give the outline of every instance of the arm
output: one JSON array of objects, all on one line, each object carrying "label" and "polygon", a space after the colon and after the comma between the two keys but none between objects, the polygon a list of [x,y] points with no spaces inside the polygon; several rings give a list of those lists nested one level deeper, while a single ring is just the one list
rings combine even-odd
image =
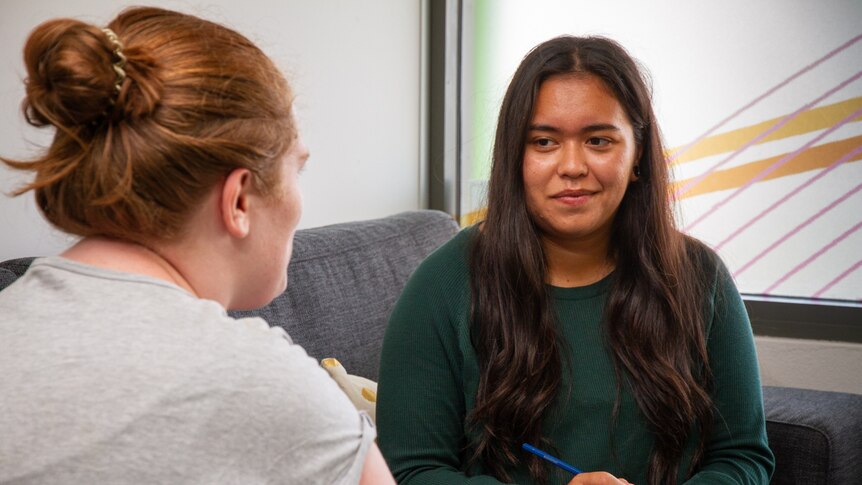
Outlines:
[{"label": "arm", "polygon": [[774,470],[774,458],[767,441],[758,364],[751,327],[743,302],[726,268],[719,263],[711,325],[709,329],[707,346],[714,379],[714,416],[712,433],[700,468],[686,484],[767,484]]},{"label": "arm", "polygon": [[376,445],[372,445],[367,453],[360,480],[359,485],[395,485],[395,482],[379,449]]},{"label": "arm", "polygon": [[415,485],[428,484],[500,484],[497,480],[487,476],[468,477],[462,471],[460,451],[466,440],[463,430],[466,415],[462,371],[463,361],[456,327],[451,320],[463,312],[469,293],[465,276],[451,270],[451,264],[437,260],[423,263],[410,279],[391,316],[382,348],[378,393],[377,418],[380,447],[399,483]]}]

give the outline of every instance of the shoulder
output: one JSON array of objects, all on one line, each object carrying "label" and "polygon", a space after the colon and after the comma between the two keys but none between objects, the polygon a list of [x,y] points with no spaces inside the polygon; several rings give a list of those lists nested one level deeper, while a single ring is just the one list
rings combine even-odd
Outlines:
[{"label": "shoulder", "polygon": [[[206,382],[211,377],[228,384],[230,388],[244,390],[235,397],[253,407],[275,400],[286,410],[313,413],[325,413],[331,410],[354,410],[347,399],[329,376],[301,346],[294,344],[282,328],[269,326],[263,319],[257,317],[236,319],[223,314],[211,314],[205,326],[209,329],[204,348],[209,349],[209,355],[204,359],[195,359],[193,364]],[[336,404],[334,408],[328,408],[326,404],[309,406],[305,404],[318,400]]]},{"label": "shoulder", "polygon": [[234,319],[226,316],[223,324],[233,328],[220,332],[220,341],[212,342],[212,352],[206,360],[197,360],[194,368],[190,368],[189,385],[178,392],[184,395],[207,396],[204,404],[208,425],[217,429],[223,441],[238,444],[232,454],[260,464],[273,477],[292,476],[307,484],[319,480],[328,483],[339,483],[349,477],[358,477],[366,453],[376,434],[369,418],[358,412],[344,393],[317,362],[309,356],[301,346],[292,343],[280,328],[271,328],[260,318]]},{"label": "shoulder", "polygon": [[729,325],[738,326],[743,329],[747,329],[750,325],[743,301],[734,281],[732,274],[720,256],[713,250],[697,239],[685,235],[687,250],[691,267],[691,273],[697,276],[703,297],[704,315],[707,333],[711,335],[718,329],[725,330]]},{"label": "shoulder", "polygon": [[434,251],[421,263],[420,268],[425,267],[429,267],[432,269],[440,269],[452,267],[466,267],[469,256],[470,248],[478,230],[476,226],[472,226],[461,230],[452,238]]},{"label": "shoulder", "polygon": [[427,291],[433,288],[439,291],[455,290],[460,291],[464,289],[469,280],[469,253],[476,229],[475,227],[469,227],[460,231],[450,240],[438,248],[419,264],[408,282],[405,292],[416,291]]},{"label": "shoulder", "polygon": [[687,259],[689,264],[688,270],[699,278],[701,284],[704,288],[706,294],[714,296],[729,285],[735,288],[732,277],[721,257],[711,248],[701,241],[693,237],[687,235],[683,235]]},{"label": "shoulder", "polygon": [[439,338],[448,343],[466,328],[470,305],[470,283],[468,259],[474,228],[467,228],[460,232],[452,239],[428,256],[413,273],[404,288],[391,314],[384,344],[396,342],[403,344],[407,342],[415,343],[428,338]]},{"label": "shoulder", "polygon": [[718,270],[723,264],[720,258],[716,252],[704,243],[698,239],[688,235],[682,234],[685,250],[690,262],[698,268],[714,271]]},{"label": "shoulder", "polygon": [[301,428],[314,427],[316,417],[318,424],[334,425],[338,422],[350,427],[357,427],[356,410],[348,399],[328,374],[302,347],[291,342],[283,330],[277,327],[270,328],[261,318],[235,320],[232,324],[241,328],[230,342],[221,342],[220,348],[215,353],[224,362],[217,366],[208,366],[202,373],[228,384],[231,389],[242,391],[229,396],[240,408],[270,413],[270,418],[280,413],[291,421],[290,426]]}]

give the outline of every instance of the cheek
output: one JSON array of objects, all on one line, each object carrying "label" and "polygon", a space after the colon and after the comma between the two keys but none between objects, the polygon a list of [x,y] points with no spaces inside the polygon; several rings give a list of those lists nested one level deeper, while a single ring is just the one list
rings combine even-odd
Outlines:
[{"label": "cheek", "polygon": [[294,193],[294,201],[293,210],[295,222],[294,221],[294,226],[298,224],[301,218],[302,213],[303,209],[303,198],[301,193],[298,187],[296,187]]},{"label": "cheek", "polygon": [[525,171],[523,182],[524,198],[526,208],[529,214],[535,215],[537,207],[536,208],[538,199],[537,194],[538,189],[534,179]]},{"label": "cheek", "polygon": [[595,175],[605,187],[622,185],[627,186],[631,179],[633,173],[634,161],[633,154],[625,153],[618,156],[605,159],[599,164],[595,164]]},{"label": "cheek", "polygon": [[284,261],[283,266],[286,268],[288,265],[292,256],[293,248],[293,235],[292,233],[286,245],[284,256]]},{"label": "cheek", "polygon": [[522,171],[523,182],[525,194],[528,199],[534,197],[544,189],[543,176],[540,164],[529,159],[525,159]]},{"label": "cheek", "polygon": [[295,180],[290,180],[284,189],[285,193],[283,219],[286,225],[290,230],[290,236],[292,239],[293,233],[299,222],[301,217],[303,204],[302,197],[299,187]]},{"label": "cheek", "polygon": [[292,191],[288,197],[286,209],[284,216],[285,226],[285,240],[282,240],[286,247],[285,250],[285,265],[289,261],[292,254],[293,242],[297,228],[301,218],[302,208],[302,198],[297,187],[294,186]]}]

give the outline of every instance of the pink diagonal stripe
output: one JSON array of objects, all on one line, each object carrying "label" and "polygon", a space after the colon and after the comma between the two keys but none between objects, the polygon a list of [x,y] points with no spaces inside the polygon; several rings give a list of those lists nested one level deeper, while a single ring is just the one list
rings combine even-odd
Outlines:
[{"label": "pink diagonal stripe", "polygon": [[815,144],[845,124],[851,121],[862,114],[862,107],[860,109],[849,115],[796,150],[786,155],[763,170],[729,195],[714,205],[690,224],[683,229],[687,232],[711,215],[720,208],[753,185]]},{"label": "pink diagonal stripe", "polygon": [[716,251],[720,249],[726,244],[770,212],[791,198],[797,195],[804,189],[812,184],[845,162],[862,152],[862,144],[853,150],[831,164],[826,168],[820,171],[816,175],[794,189],[790,191],[783,197],[758,214],[732,233],[718,244],[712,248]]},{"label": "pink diagonal stripe", "polygon": [[812,298],[818,298],[822,294],[829,290],[836,284],[852,273],[862,265],[862,259],[861,259],[839,275],[822,288],[812,295]]},{"label": "pink diagonal stripe", "polygon": [[808,110],[833,94],[859,78],[862,77],[862,70],[852,76],[818,97],[814,100],[806,104],[783,118],[778,122],[765,131],[761,133],[725,158],[709,168],[698,176],[690,180],[682,187],[676,191],[675,196],[679,198],[701,182],[716,170],[730,161],[750,147],[758,143],[769,135],[782,127],[800,114]]},{"label": "pink diagonal stripe", "polygon": [[773,250],[798,232],[803,228],[826,213],[833,208],[862,189],[862,183],[855,187],[798,225],[790,231],[766,248],[740,268],[733,273],[733,278],[737,277],[768,253]]},{"label": "pink diagonal stripe", "polygon": [[764,293],[768,295],[777,287],[794,274],[802,269],[838,243],[860,228],[862,228],[862,220],[854,226],[843,233],[837,238],[810,256],[787,273],[765,290]]},{"label": "pink diagonal stripe", "polygon": [[862,39],[862,34],[860,34],[794,74],[787,78],[730,115],[709,129],[694,140],[679,150],[668,159],[668,164],[728,122],[758,103],[778,90],[805,73]]}]

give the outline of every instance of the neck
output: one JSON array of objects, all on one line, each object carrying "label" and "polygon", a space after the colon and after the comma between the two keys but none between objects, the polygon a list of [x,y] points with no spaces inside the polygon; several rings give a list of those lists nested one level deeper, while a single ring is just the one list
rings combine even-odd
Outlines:
[{"label": "neck", "polygon": [[159,250],[154,247],[137,243],[99,237],[89,237],[82,240],[60,255],[64,258],[102,268],[123,272],[148,276],[175,284],[196,296],[198,294],[180,270]]},{"label": "neck", "polygon": [[542,241],[548,268],[548,283],[554,286],[563,287],[572,287],[585,286],[597,282],[612,272],[615,266],[608,253],[608,241],[582,240],[578,241],[562,240],[547,236],[543,236]]}]

